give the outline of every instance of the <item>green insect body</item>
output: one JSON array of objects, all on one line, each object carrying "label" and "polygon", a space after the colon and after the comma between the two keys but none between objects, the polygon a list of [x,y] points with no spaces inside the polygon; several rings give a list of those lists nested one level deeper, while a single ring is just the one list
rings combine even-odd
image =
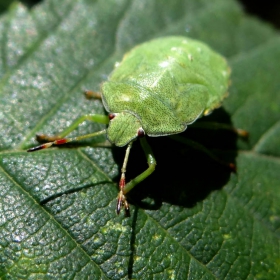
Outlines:
[{"label": "green insect body", "polygon": [[[167,37],[154,40],[133,48],[129,53],[125,55],[122,61],[112,73],[108,81],[102,85],[102,97],[104,106],[108,112],[121,113],[126,115],[119,120],[117,116],[112,120],[107,132],[109,140],[119,146],[124,146],[138,136],[136,126],[142,127],[148,136],[160,136],[179,133],[185,130],[187,126],[203,115],[207,114],[219,106],[227,93],[230,71],[225,59],[201,42],[183,37]],[[127,116],[127,120],[122,130],[115,129],[115,123],[121,122],[121,128]],[[135,117],[128,117],[129,114]]]},{"label": "green insect body", "polygon": [[[117,205],[117,214],[123,206],[128,214],[129,208],[125,195],[136,185],[142,181],[154,171],[156,163],[153,153],[144,136],[147,135],[153,137],[180,133],[198,118],[209,113],[221,105],[222,100],[227,96],[230,72],[226,60],[203,43],[186,37],[175,36],[156,39],[137,46],[127,53],[111,74],[107,82],[102,83],[101,96],[105,109],[110,113],[109,117],[101,115],[89,115],[83,116],[58,136],[52,137],[41,135],[41,139],[52,141],[30,149],[27,151],[34,151],[69,142],[106,133],[108,140],[117,146],[127,146],[126,154],[122,168],[122,173],[119,185],[120,189]],[[148,169],[126,184],[125,179],[126,168],[131,147],[133,142],[138,136],[148,162]],[[109,124],[108,128],[99,132],[73,138],[63,138],[85,120]]]}]

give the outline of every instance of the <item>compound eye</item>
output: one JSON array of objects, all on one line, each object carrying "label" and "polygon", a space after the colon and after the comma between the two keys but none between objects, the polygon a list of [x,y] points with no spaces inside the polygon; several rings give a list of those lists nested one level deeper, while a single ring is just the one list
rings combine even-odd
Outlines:
[{"label": "compound eye", "polygon": [[137,132],[138,137],[140,137],[140,138],[145,136],[145,130],[144,132],[143,128],[139,128]]},{"label": "compound eye", "polygon": [[108,117],[109,117],[110,120],[114,119],[116,115],[115,113],[109,113]]}]

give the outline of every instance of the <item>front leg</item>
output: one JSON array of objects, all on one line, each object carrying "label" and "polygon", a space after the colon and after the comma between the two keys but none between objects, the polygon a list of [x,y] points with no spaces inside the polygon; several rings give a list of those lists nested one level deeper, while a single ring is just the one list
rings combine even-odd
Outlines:
[{"label": "front leg", "polygon": [[61,134],[51,136],[49,135],[41,134],[37,134],[36,137],[37,141],[42,142],[52,142],[64,138],[77,128],[80,124],[87,120],[90,121],[98,123],[107,124],[109,123],[109,119],[107,115],[91,114],[87,114],[89,115],[84,115],[75,120],[72,124],[60,133]]},{"label": "front leg", "polygon": [[91,115],[86,115],[82,116],[75,121],[67,128],[61,133],[59,135],[51,136],[42,134],[38,135],[36,135],[38,141],[41,142],[47,142],[45,143],[40,145],[29,149],[28,152],[32,152],[48,148],[54,145],[60,145],[68,143],[73,141],[77,141],[97,136],[104,134],[106,134],[106,129],[96,132],[85,135],[69,138],[64,138],[69,134],[75,129],[83,122],[86,120],[88,120],[99,123],[108,124],[109,122],[109,117],[106,115],[101,115],[93,114]]},{"label": "front leg", "polygon": [[126,208],[125,209],[126,215],[130,216],[129,215],[129,205],[126,199],[126,194],[130,191],[138,184],[149,176],[154,172],[156,164],[156,161],[151,148],[147,141],[145,137],[141,138],[140,137],[140,141],[141,145],[146,157],[148,165],[148,168],[143,172],[135,178],[130,181],[129,183],[125,184],[125,177],[126,167],[128,159],[128,156],[133,142],[129,143],[128,147],[127,148],[125,157],[122,169],[122,173],[119,185],[120,189],[119,196],[118,194],[117,209],[117,214],[119,214],[122,207]]}]

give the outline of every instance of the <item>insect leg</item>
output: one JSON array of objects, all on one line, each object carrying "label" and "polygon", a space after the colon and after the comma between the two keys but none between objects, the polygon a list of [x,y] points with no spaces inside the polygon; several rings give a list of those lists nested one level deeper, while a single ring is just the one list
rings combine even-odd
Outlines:
[{"label": "insect leg", "polygon": [[89,90],[85,90],[84,93],[87,99],[92,99],[92,98],[96,99],[100,99],[102,98],[100,93],[98,92],[93,91]]},{"label": "insect leg", "polygon": [[31,152],[43,149],[48,148],[54,145],[60,145],[74,141],[78,141],[87,138],[93,137],[104,134],[106,133],[106,129],[100,131],[85,135],[83,135],[71,138],[65,138],[65,136],[69,134],[75,129],[83,122],[87,120],[93,121],[99,123],[108,124],[109,120],[108,116],[104,115],[90,114],[92,115],[86,115],[82,116],[75,121],[67,128],[61,133],[59,135],[51,136],[46,135],[42,134],[36,136],[38,141],[44,142],[48,142],[29,149],[28,152]]},{"label": "insect leg", "polygon": [[123,164],[121,171],[121,178],[119,184],[119,188],[120,190],[118,195],[117,204],[117,214],[119,214],[121,210],[121,209],[124,205],[125,211],[127,216],[129,216],[129,205],[127,201],[123,191],[125,186],[125,176],[128,159],[133,142],[133,141],[129,143],[127,147]]},{"label": "insect leg", "polygon": [[74,130],[82,123],[87,120],[90,121],[104,124],[108,124],[109,123],[109,119],[107,115],[89,114],[80,117],[73,122],[72,124],[59,134],[57,135],[51,136],[43,134],[37,134],[36,137],[37,141],[42,142],[52,142],[56,140],[61,139],[68,135],[69,134]]},{"label": "insect leg", "polygon": [[228,124],[221,123],[215,122],[196,122],[190,126],[193,128],[202,128],[216,130],[222,129],[231,131],[240,137],[244,138],[248,138],[249,134],[247,131],[242,129],[236,128]]},{"label": "insect leg", "polygon": [[120,209],[121,206],[124,205],[126,209],[125,208],[126,212],[128,212],[128,208],[126,208],[126,205],[124,201],[126,201],[125,195],[138,184],[150,175],[155,170],[156,162],[155,158],[153,154],[152,150],[145,137],[141,138],[140,137],[140,142],[148,163],[148,168],[143,172],[135,178],[133,179],[128,183],[123,186],[122,187],[121,196],[122,202],[121,204],[119,200],[120,198],[120,194],[119,196],[117,209],[117,213],[119,213]]},{"label": "insect leg", "polygon": [[192,140],[188,139],[178,135],[169,135],[170,138],[176,141],[187,145],[197,150],[201,151],[206,154],[215,161],[224,166],[228,167],[231,171],[236,172],[236,167],[234,163],[229,163],[222,160],[215,155],[209,150],[201,144]]},{"label": "insect leg", "polygon": [[106,133],[107,130],[105,129],[103,130],[89,134],[79,136],[71,138],[63,138],[55,140],[51,142],[45,143],[35,147],[28,149],[27,152],[33,152],[39,150],[48,148],[54,145],[60,145],[68,143],[74,141],[78,141],[87,138],[98,136]]}]

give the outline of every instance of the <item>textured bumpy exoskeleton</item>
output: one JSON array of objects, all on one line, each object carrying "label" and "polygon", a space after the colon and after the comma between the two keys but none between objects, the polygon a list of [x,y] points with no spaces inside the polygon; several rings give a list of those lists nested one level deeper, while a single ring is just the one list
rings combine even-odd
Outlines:
[{"label": "textured bumpy exoskeleton", "polygon": [[[109,141],[117,146],[127,146],[126,153],[122,169],[122,173],[119,185],[120,189],[117,205],[117,214],[124,207],[128,214],[129,208],[125,195],[136,185],[142,181],[154,171],[156,163],[153,153],[146,140],[145,135],[152,137],[176,134],[182,132],[199,117],[206,115],[221,105],[222,100],[227,96],[230,72],[226,60],[203,43],[186,37],[175,36],[155,39],[134,47],[131,51],[124,55],[123,60],[117,65],[107,81],[102,84],[101,91],[101,96],[105,109],[109,112],[109,116],[97,115],[87,115],[80,118],[59,135],[52,137],[44,135],[38,137],[42,140],[52,141],[28,150],[33,151],[68,142],[106,133]],[[148,162],[148,169],[126,184],[125,175],[128,158],[132,143],[139,137]],[[108,128],[98,132],[73,138],[63,138],[85,120],[108,124]],[[95,93],[96,97],[100,96]]]}]

